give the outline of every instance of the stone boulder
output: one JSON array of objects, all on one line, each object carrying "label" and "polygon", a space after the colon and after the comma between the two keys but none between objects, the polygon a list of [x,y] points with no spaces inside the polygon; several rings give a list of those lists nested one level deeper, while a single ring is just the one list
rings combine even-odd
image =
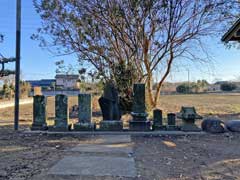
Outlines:
[{"label": "stone boulder", "polygon": [[227,122],[226,125],[226,126],[229,131],[236,132],[240,132],[240,120],[231,120]]},{"label": "stone boulder", "polygon": [[224,133],[226,128],[225,129],[225,125],[224,122],[216,118],[206,118],[208,119],[204,119],[201,125],[203,131],[205,131],[211,133]]}]

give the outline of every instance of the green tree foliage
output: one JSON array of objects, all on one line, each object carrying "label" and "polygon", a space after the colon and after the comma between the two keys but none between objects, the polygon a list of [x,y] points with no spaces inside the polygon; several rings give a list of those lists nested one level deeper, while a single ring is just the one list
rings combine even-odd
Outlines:
[{"label": "green tree foliage", "polygon": [[176,87],[176,91],[179,93],[197,93],[204,92],[206,91],[209,84],[206,80],[199,80],[196,82],[184,83],[179,85]]},{"label": "green tree foliage", "polygon": [[220,89],[223,91],[232,91],[236,89],[237,88],[236,84],[228,82],[224,83],[220,85]]},{"label": "green tree foliage", "polygon": [[4,98],[6,98],[10,99],[11,97],[11,89],[9,85],[8,84],[4,84],[3,87],[3,91],[2,89],[3,92],[2,93]]},{"label": "green tree foliage", "polygon": [[31,90],[31,86],[28,82],[22,81],[20,81],[20,96],[23,97],[28,97]]},{"label": "green tree foliage", "polygon": [[[176,59],[182,60],[187,58],[195,62],[207,59],[204,57],[199,57],[200,52],[207,52],[203,44],[206,37],[212,36],[222,32],[227,29],[225,25],[233,21],[235,17],[239,17],[239,2],[235,0],[212,0],[210,1],[202,0],[113,0],[33,0],[36,10],[39,14],[43,22],[37,33],[31,37],[40,41],[41,46],[48,46],[58,54],[76,54],[81,64],[88,63],[102,76],[105,81],[112,79],[121,91],[126,92],[121,89],[131,89],[133,82],[142,82],[146,83],[149,102],[153,107],[157,105],[160,93],[161,86],[169,74]],[[121,70],[122,79],[132,79],[126,84],[130,87],[125,87],[126,83],[117,83],[119,74],[118,70]],[[153,78],[158,73],[158,79],[156,91],[152,91]],[[193,53],[197,51],[197,56]],[[132,73],[124,73],[130,71]]]},{"label": "green tree foliage", "polygon": [[176,87],[176,91],[179,93],[186,93],[190,92],[190,88],[188,84],[187,83],[183,83],[185,84],[182,84]]},{"label": "green tree foliage", "polygon": [[[15,87],[13,83],[4,83],[3,87],[0,93],[2,98],[6,98],[10,99],[14,97]],[[29,94],[31,90],[31,85],[28,83],[24,81],[20,81],[20,96],[21,98],[28,97]]]}]

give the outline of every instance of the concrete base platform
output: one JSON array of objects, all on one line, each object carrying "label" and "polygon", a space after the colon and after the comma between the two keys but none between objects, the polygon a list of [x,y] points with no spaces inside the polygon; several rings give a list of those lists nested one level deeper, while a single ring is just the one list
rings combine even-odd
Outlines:
[{"label": "concrete base platform", "polygon": [[37,131],[38,130],[43,131],[48,130],[47,124],[38,125],[36,124],[32,124],[31,129],[33,131]]},{"label": "concrete base platform", "polygon": [[98,128],[97,131],[122,131],[123,129],[123,122],[121,121],[101,121],[100,124],[99,130]]},{"label": "concrete base platform", "polygon": [[119,143],[117,144],[126,143],[131,143],[131,137],[128,135],[113,135],[109,136],[101,135],[97,135],[99,136],[95,136],[94,139],[95,140],[94,144],[115,144]]},{"label": "concrete base platform", "polygon": [[71,131],[71,129],[72,125],[68,125],[67,127],[62,127],[52,126],[48,126],[48,131],[51,132],[64,132]]},{"label": "concrete base platform", "polygon": [[67,151],[73,152],[90,153],[103,153],[120,154],[126,154],[131,153],[133,152],[132,148],[132,144],[130,143],[124,143],[120,144],[86,144],[79,145],[76,147]]},{"label": "concrete base platform", "polygon": [[133,158],[116,157],[108,157],[88,156],[80,156],[76,157],[66,157],[58,162],[58,163],[49,170],[48,174],[51,175],[51,174],[55,175],[82,176],[111,176],[118,177],[116,176],[123,177],[136,177],[137,174],[135,166],[135,163]]},{"label": "concrete base platform", "polygon": [[181,136],[186,135],[206,135],[207,133],[202,131],[200,132],[192,132],[174,131],[149,131],[145,132],[141,131],[123,131],[119,132],[111,131],[90,131],[78,132],[70,131],[64,132],[58,131],[54,132],[50,131],[32,131],[28,130],[30,131],[25,131],[22,133],[31,134],[50,134],[54,135],[58,134],[67,135],[126,135],[143,136],[148,136],[146,135],[152,136],[169,135],[177,135]]},{"label": "concrete base platform", "polygon": [[181,128],[182,131],[189,132],[199,132],[202,130],[194,124],[183,124],[183,126]]},{"label": "concrete base platform", "polygon": [[73,125],[73,131],[94,131],[95,129],[95,124],[91,123],[77,123]]},{"label": "concrete base platform", "polygon": [[149,121],[137,121],[133,120],[129,122],[129,130],[132,131],[150,131],[151,129],[150,130],[151,126],[151,122]]}]

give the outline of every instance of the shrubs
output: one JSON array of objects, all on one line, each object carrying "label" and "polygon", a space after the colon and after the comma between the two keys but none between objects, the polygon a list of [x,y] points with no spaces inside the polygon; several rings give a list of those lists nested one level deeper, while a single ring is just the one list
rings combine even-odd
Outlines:
[{"label": "shrubs", "polygon": [[190,89],[190,86],[188,84],[184,83],[185,84],[182,84],[176,87],[176,91],[179,93],[188,93]]},{"label": "shrubs", "polygon": [[180,85],[176,87],[176,91],[179,93],[195,93],[206,92],[209,84],[206,80],[198,80],[197,82],[193,82],[185,83],[187,82],[180,84]]}]

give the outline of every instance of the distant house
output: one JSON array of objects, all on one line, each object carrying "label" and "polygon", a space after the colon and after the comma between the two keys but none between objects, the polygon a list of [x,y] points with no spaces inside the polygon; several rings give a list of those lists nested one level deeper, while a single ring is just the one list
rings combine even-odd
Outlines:
[{"label": "distant house", "polygon": [[218,81],[213,84],[210,84],[208,87],[208,91],[211,92],[218,92],[222,91],[221,86],[223,84],[231,83],[235,85],[236,85],[236,87],[235,91],[239,91],[240,89],[240,82],[236,81],[235,82],[233,81]]},{"label": "distant house", "polygon": [[66,75],[60,74],[55,76],[56,82],[56,87],[60,87],[64,89],[74,89],[78,88],[79,80],[79,75]]},{"label": "distant house", "polygon": [[228,82],[229,81],[218,81],[213,84],[209,84],[207,90],[207,91],[212,92],[220,92],[221,90],[221,85]]},{"label": "distant house", "polygon": [[54,79],[43,79],[41,80],[29,80],[25,82],[28,82],[31,86],[32,88],[36,87],[49,88],[57,81]]},{"label": "distant house", "polygon": [[222,41],[226,43],[228,43],[230,41],[239,41],[240,43],[240,18],[239,18],[228,31],[229,32],[226,32],[222,38]]}]

